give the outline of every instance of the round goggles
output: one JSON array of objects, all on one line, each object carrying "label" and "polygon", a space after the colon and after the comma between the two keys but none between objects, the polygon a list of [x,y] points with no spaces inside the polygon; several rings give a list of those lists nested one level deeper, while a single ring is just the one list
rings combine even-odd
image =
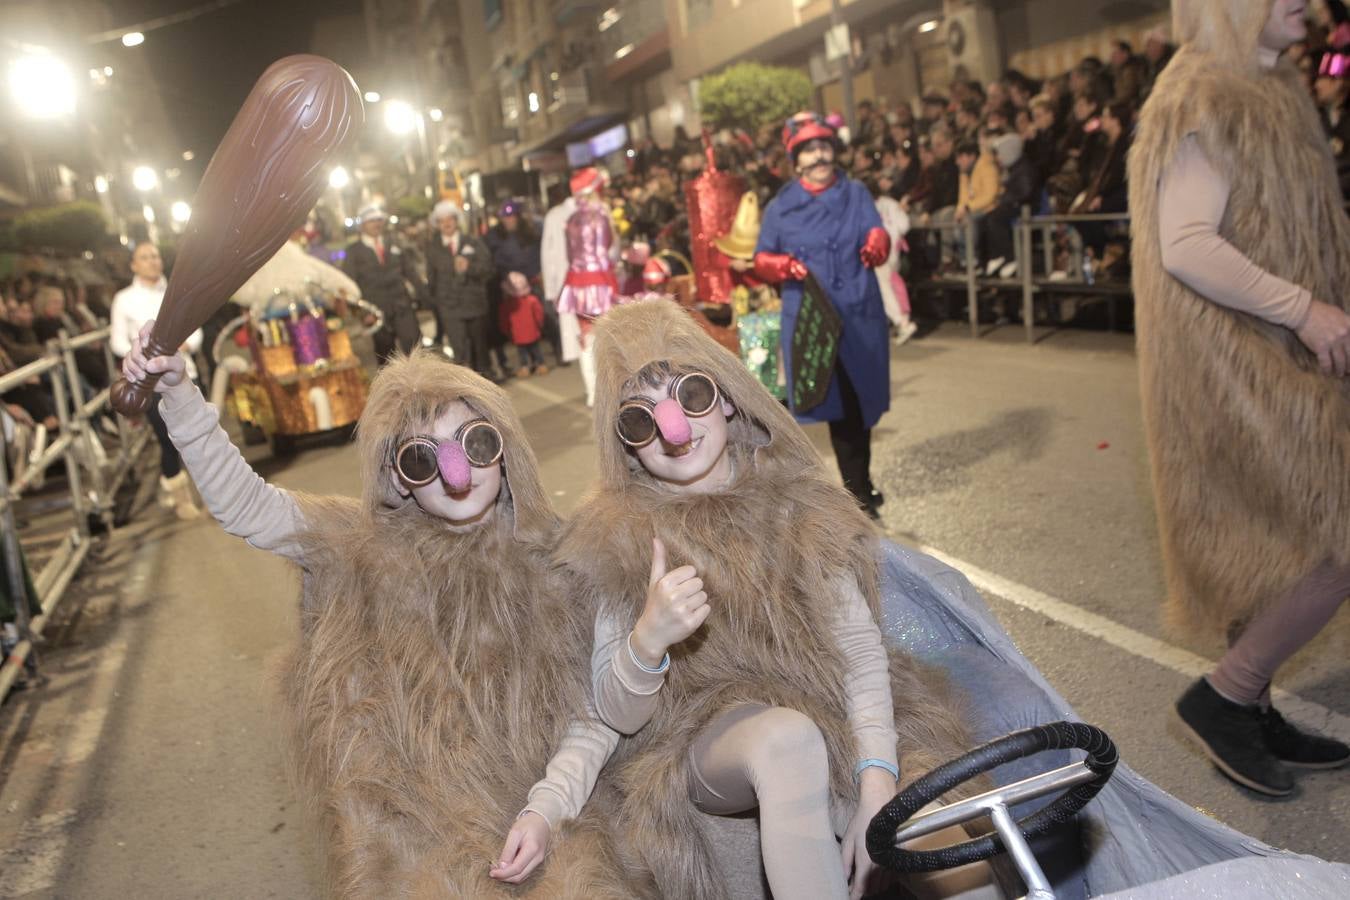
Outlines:
[{"label": "round goggles", "polygon": [[[659,434],[655,413],[656,403],[646,397],[633,397],[623,402],[620,406],[616,422],[616,429],[619,437],[628,446],[639,448],[651,443]],[[720,395],[717,385],[711,376],[700,372],[691,372],[676,377],[671,381],[668,394],[670,398],[675,400],[687,416],[699,417],[709,413],[719,401]]]},{"label": "round goggles", "polygon": [[[419,487],[430,483],[440,476],[438,451],[443,442],[428,436],[414,436],[402,442],[396,450],[394,464],[399,477],[410,487]],[[486,467],[497,463],[503,455],[503,439],[498,429],[487,420],[477,419],[465,423],[456,430],[452,440],[460,445],[469,463],[476,467]]]}]

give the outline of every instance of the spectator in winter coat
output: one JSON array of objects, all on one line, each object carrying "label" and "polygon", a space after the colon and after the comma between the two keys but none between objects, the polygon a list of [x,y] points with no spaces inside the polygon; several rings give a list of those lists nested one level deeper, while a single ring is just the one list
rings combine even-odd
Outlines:
[{"label": "spectator in winter coat", "polygon": [[543,306],[523,274],[519,272],[511,272],[501,284],[503,297],[499,310],[498,324],[501,332],[516,348],[518,356],[518,367],[515,373],[517,377],[526,377],[531,374],[546,375],[549,369],[544,363],[539,345],[545,320]]},{"label": "spectator in winter coat", "polygon": [[[488,285],[490,321],[495,321],[504,298],[500,287],[513,271],[524,275],[534,291],[540,290],[542,286],[540,253],[541,247],[539,235],[528,219],[523,216],[520,203],[514,200],[506,200],[498,211],[498,224],[488,231],[485,241],[495,267],[495,277]],[[490,352],[503,372],[509,370],[501,334],[492,329]]]},{"label": "spectator in winter coat", "polygon": [[993,149],[1002,172],[1001,191],[997,203],[985,216],[982,223],[982,244],[991,269],[1004,277],[1012,277],[1016,272],[1014,259],[1013,222],[1020,217],[1023,205],[1032,202],[1035,176],[1031,163],[1023,154],[1024,142],[1020,136],[1006,133],[993,141]]},{"label": "spectator in winter coat", "polygon": [[483,242],[460,229],[458,211],[453,203],[442,201],[435,206],[431,217],[437,231],[427,251],[428,289],[443,337],[448,341],[455,360],[486,377],[490,375],[487,333],[490,327],[487,283],[495,275],[492,256]]}]

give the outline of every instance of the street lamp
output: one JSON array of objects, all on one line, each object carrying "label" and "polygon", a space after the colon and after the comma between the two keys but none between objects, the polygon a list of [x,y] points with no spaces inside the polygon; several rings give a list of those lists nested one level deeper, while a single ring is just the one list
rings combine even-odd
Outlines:
[{"label": "street lamp", "polygon": [[346,187],[350,182],[350,178],[349,174],[345,168],[341,166],[337,166],[330,172],[329,179],[329,186],[335,189],[340,190]]},{"label": "street lamp", "polygon": [[71,114],[75,107],[75,82],[70,70],[62,61],[47,53],[31,52],[11,61],[9,69],[9,83],[14,99],[22,111],[30,117],[42,119],[58,118]]},{"label": "street lamp", "polygon": [[154,169],[148,166],[137,166],[133,171],[132,176],[133,185],[137,191],[144,193],[154,190],[158,185],[158,176]]},{"label": "street lamp", "polygon": [[391,100],[385,103],[384,116],[386,127],[393,133],[397,135],[405,135],[410,133],[418,126],[418,113],[406,102],[398,100]]},{"label": "street lamp", "polygon": [[187,223],[190,218],[191,212],[191,206],[185,201],[180,200],[174,202],[171,206],[171,216],[173,221],[181,225]]},{"label": "street lamp", "polygon": [[375,91],[366,91],[364,94],[365,101],[369,103],[378,103],[381,99],[381,95]]},{"label": "street lamp", "polygon": [[122,44],[126,47],[134,47],[144,43],[145,38],[142,32],[135,31],[123,34],[121,38]]}]

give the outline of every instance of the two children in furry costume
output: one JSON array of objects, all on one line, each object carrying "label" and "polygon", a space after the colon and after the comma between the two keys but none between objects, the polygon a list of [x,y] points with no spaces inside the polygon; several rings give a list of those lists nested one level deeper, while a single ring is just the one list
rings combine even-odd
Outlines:
[{"label": "two children in furry costume", "polygon": [[[872,882],[864,838],[867,823],[898,786],[970,747],[954,701],[938,677],[883,645],[876,621],[879,594],[876,532],[848,493],[830,482],[804,433],[744,367],[671,303],[649,302],[613,311],[597,327],[597,434],[603,479],[555,548],[561,586],[546,569],[554,525],[521,427],[500,390],[468,371],[427,356],[396,360],[377,375],[359,430],[364,499],[295,497],[265,484],[239,457],[194,387],[168,377],[160,382],[166,421],[212,511],[229,531],[299,562],[305,572],[301,642],[285,668],[285,698],[298,774],[326,823],[336,893],[346,896],[484,896],[497,878],[523,884],[526,895],[544,897],[644,896],[652,874],[665,897],[726,897],[726,881],[701,830],[699,813],[728,814],[759,808],[764,867],[776,898],[842,897],[859,897]],[[443,458],[472,450],[463,428],[486,421],[500,434],[501,463],[479,461],[466,481],[462,460]],[[617,804],[605,829],[597,811],[609,794],[581,810],[600,767],[616,746]],[[606,725],[590,717],[583,654],[593,629],[592,694]],[[147,363],[137,347],[126,363],[130,378],[173,366],[166,358]],[[432,456],[404,467],[403,450],[422,436]],[[527,881],[553,829],[560,832],[545,866]],[[988,880],[977,865],[954,888]],[[935,845],[965,837],[959,830],[930,839]]]}]

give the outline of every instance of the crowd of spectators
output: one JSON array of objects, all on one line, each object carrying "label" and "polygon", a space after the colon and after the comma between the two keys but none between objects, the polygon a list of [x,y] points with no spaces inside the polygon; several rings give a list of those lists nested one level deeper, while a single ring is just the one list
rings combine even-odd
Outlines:
[{"label": "crowd of spectators", "polygon": [[[964,252],[973,252],[984,275],[1014,275],[1013,226],[1025,206],[1035,214],[1120,214],[1120,222],[1090,222],[1059,230],[1050,278],[1129,278],[1126,161],[1137,114],[1175,50],[1162,27],[1150,32],[1141,48],[1116,40],[1106,61],[1090,55],[1062,75],[1039,80],[1012,69],[991,84],[960,80],[907,102],[868,99],[859,103],[839,161],[850,175],[866,182],[875,194],[897,199],[917,228],[971,224],[976,246],[967,249],[958,241],[931,238],[911,241],[909,269],[939,275],[964,269]],[[616,218],[627,240],[639,238],[687,253],[688,239],[681,186],[706,166],[701,142],[679,131],[669,149],[641,141],[630,150],[627,171],[616,178]],[[1342,185],[1350,201],[1350,76],[1317,72],[1345,10],[1334,2],[1331,22],[1310,28],[1308,40],[1290,50],[1290,57],[1305,74],[1342,173]],[[791,174],[775,125],[752,134],[738,129],[716,135],[715,158],[720,169],[742,172],[764,205]],[[1090,271],[1075,271],[1080,247]]]}]

